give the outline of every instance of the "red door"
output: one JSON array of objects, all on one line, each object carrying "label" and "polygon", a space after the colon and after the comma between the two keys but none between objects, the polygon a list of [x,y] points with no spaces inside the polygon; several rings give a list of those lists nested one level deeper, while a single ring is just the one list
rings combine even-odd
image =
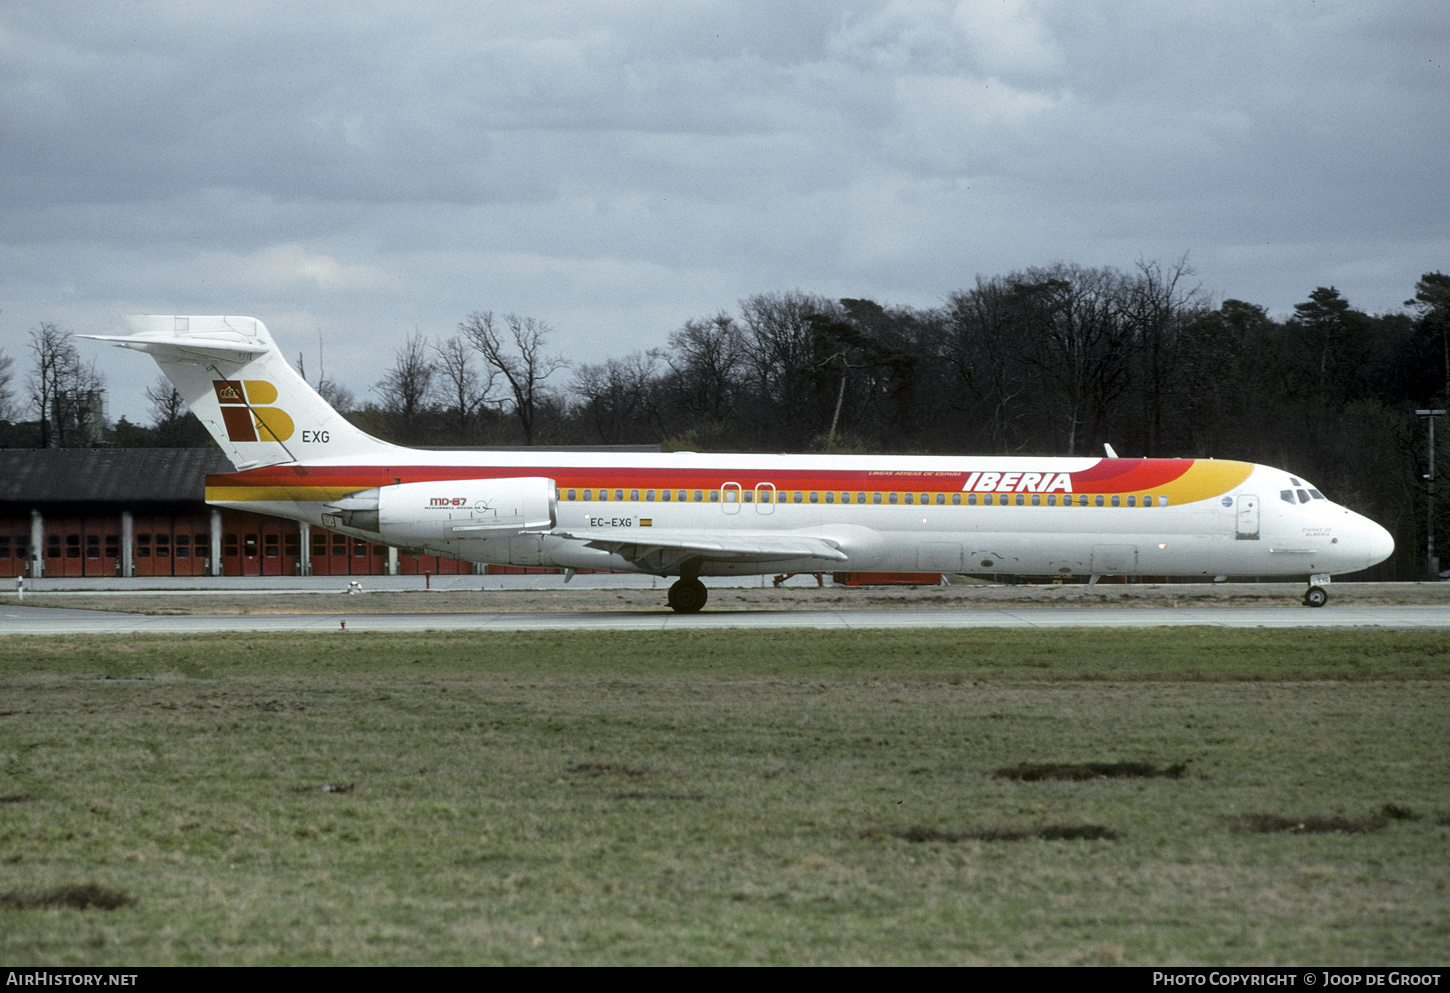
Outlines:
[{"label": "red door", "polygon": [[0,577],[11,578],[27,574],[26,557],[29,549],[30,519],[26,518],[0,519]]}]

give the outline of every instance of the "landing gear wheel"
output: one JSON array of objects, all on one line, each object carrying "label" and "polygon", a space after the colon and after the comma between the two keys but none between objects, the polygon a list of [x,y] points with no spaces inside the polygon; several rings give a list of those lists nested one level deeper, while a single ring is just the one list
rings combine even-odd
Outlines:
[{"label": "landing gear wheel", "polygon": [[1303,602],[1305,606],[1317,608],[1322,607],[1327,603],[1328,597],[1327,591],[1323,587],[1317,586],[1311,586],[1304,595]]},{"label": "landing gear wheel", "polygon": [[671,585],[668,594],[668,605],[675,611],[681,613],[690,613],[697,612],[705,605],[707,598],[707,590],[704,584],[697,579],[682,579]]}]

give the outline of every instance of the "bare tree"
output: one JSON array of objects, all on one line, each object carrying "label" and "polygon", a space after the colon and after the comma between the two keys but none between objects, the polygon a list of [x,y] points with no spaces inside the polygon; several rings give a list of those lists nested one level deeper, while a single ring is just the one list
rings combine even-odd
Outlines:
[{"label": "bare tree", "polygon": [[733,414],[738,398],[744,387],[743,373],[747,352],[744,336],[734,319],[723,311],[712,318],[692,318],[668,337],[671,351],[664,356],[672,371],[670,387],[676,404],[687,416],[688,420],[722,424]]},{"label": "bare tree", "polygon": [[949,340],[943,352],[953,375],[952,406],[963,414],[963,424],[978,435],[980,442],[993,450],[1007,452],[1025,445],[1030,423],[1022,398],[1030,392],[1028,370],[1022,355],[1022,334],[1014,292],[1000,276],[987,279],[978,275],[974,289],[953,293],[948,299]]},{"label": "bare tree", "polygon": [[475,414],[487,401],[494,387],[497,371],[492,365],[488,367],[486,376],[481,376],[473,361],[473,354],[468,340],[455,335],[446,339],[435,340],[432,347],[439,380],[437,392],[450,413],[456,420],[456,431],[459,442],[466,441],[470,434],[469,427]]},{"label": "bare tree", "polygon": [[796,291],[787,293],[758,294],[740,301],[742,317],[749,334],[748,360],[753,369],[760,398],[769,409],[769,416],[778,424],[798,426],[808,421],[813,393],[812,372],[815,338],[812,317],[842,318],[846,314],[835,301]]},{"label": "bare tree", "polygon": [[472,313],[458,328],[481,354],[489,367],[503,377],[509,387],[514,412],[524,433],[526,444],[533,445],[536,432],[536,417],[552,394],[544,381],[569,364],[563,357],[546,355],[544,351],[551,330],[546,323],[535,318],[509,314],[504,316],[502,327],[490,311]]},{"label": "bare tree", "polygon": [[12,368],[14,360],[0,351],[0,421],[6,421],[11,420],[15,412],[14,392],[11,386],[13,375]]},{"label": "bare tree", "polygon": [[102,425],[102,399],[105,380],[94,362],[84,363],[68,335],[52,323],[42,322],[31,333],[31,350],[35,360],[29,383],[31,405],[41,423],[40,447],[63,447],[99,442]]},{"label": "bare tree", "polygon": [[145,390],[145,394],[150,403],[154,429],[161,444],[168,447],[178,444],[182,421],[188,410],[188,406],[180,393],[164,374]]},{"label": "bare tree", "polygon": [[433,394],[434,365],[428,356],[428,344],[421,332],[415,332],[402,349],[395,350],[395,364],[374,387],[382,400],[383,408],[393,423],[394,430],[402,440],[415,440],[419,415],[426,409]]},{"label": "bare tree", "polygon": [[1207,296],[1200,286],[1186,286],[1194,273],[1185,255],[1166,268],[1157,261],[1138,260],[1138,275],[1125,281],[1123,314],[1133,341],[1138,361],[1136,380],[1141,402],[1140,429],[1142,433],[1141,453],[1151,457],[1160,454],[1165,432],[1165,411],[1176,409],[1172,402],[1187,384],[1180,373],[1187,327],[1208,310]]},{"label": "bare tree", "polygon": [[356,402],[354,393],[336,381],[328,378],[319,379],[316,389],[318,393],[328,405],[340,414],[349,412],[355,408]]},{"label": "bare tree", "polygon": [[577,371],[571,390],[585,400],[584,410],[602,444],[617,444],[625,441],[632,428],[636,429],[654,413],[654,390],[657,380],[655,368],[656,356],[636,352],[622,359],[611,359],[601,365],[584,365]]}]

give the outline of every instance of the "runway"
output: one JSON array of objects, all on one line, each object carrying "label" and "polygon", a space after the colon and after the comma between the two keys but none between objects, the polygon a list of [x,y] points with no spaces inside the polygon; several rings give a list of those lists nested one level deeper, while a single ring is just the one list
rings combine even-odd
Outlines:
[{"label": "runway", "polygon": [[1317,610],[1298,606],[1210,607],[1092,607],[715,611],[683,616],[669,611],[615,611],[371,614],[152,615],[11,605],[0,607],[0,634],[31,635],[128,634],[188,634],[226,632],[342,632],[346,632],[491,631],[661,631],[782,628],[831,629],[930,628],[1138,628],[1164,626],[1295,629],[1372,628],[1403,630],[1450,630],[1450,606],[1331,606]]}]

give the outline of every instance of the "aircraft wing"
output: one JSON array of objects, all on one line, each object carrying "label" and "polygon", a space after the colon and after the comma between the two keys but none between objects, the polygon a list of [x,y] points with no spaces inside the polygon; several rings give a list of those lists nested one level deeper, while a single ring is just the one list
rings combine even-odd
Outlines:
[{"label": "aircraft wing", "polygon": [[698,558],[708,561],[733,562],[770,562],[794,559],[817,559],[826,562],[845,562],[848,557],[832,540],[808,535],[716,532],[675,532],[630,528],[577,532],[557,530],[548,533],[555,536],[584,542],[587,546],[617,554],[646,571],[667,572],[687,559]]}]

